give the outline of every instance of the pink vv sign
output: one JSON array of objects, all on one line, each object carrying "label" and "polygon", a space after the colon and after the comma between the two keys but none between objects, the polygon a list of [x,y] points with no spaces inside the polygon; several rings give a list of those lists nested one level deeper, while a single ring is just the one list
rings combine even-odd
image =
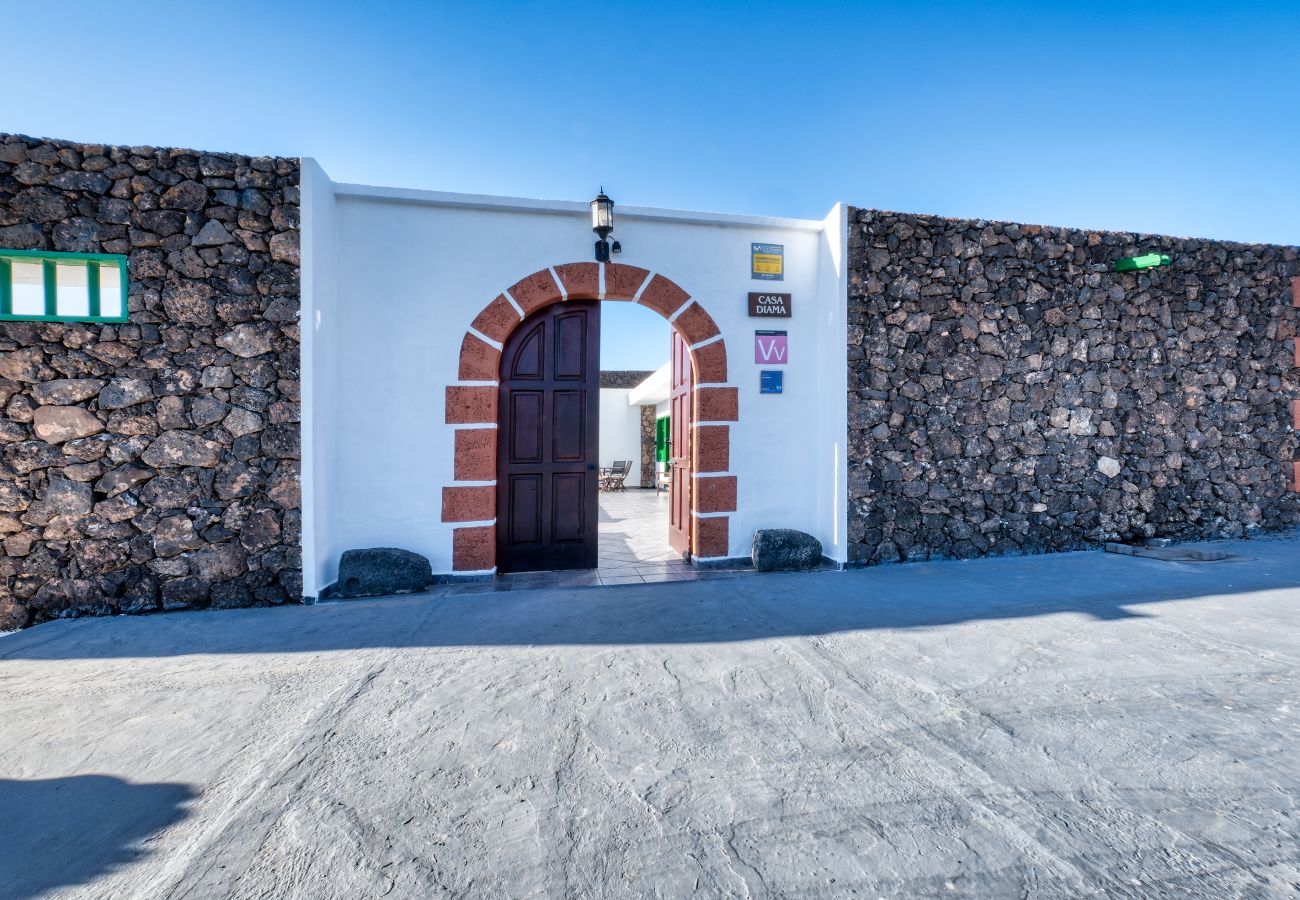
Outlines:
[{"label": "pink vv sign", "polygon": [[787,331],[755,331],[755,351],[754,362],[762,364],[787,364],[788,358]]}]

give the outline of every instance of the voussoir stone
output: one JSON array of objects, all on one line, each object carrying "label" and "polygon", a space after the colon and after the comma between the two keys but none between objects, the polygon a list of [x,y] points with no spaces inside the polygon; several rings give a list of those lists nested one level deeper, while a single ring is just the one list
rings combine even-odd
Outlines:
[{"label": "voussoir stone", "polygon": [[192,466],[212,468],[220,462],[221,446],[196,434],[184,431],[167,431],[151,443],[140,457],[145,463],[156,468],[169,467]]},{"label": "voussoir stone", "polygon": [[754,532],[752,548],[752,562],[758,571],[794,570],[815,568],[823,562],[822,546],[819,540],[811,535],[794,529],[759,529]]},{"label": "voussoir stone", "polygon": [[417,592],[426,589],[432,582],[431,565],[425,557],[410,551],[396,548],[370,548],[344,551],[340,561],[338,578],[334,595],[343,598],[352,598]]},{"label": "voussoir stone", "polygon": [[51,444],[59,444],[70,440],[82,438],[104,431],[104,424],[91,412],[83,408],[75,406],[42,406],[33,411],[33,430],[37,438]]}]

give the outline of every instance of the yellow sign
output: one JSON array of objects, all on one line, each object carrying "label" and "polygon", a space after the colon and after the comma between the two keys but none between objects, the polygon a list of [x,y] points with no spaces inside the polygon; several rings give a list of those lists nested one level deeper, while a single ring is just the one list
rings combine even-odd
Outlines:
[{"label": "yellow sign", "polygon": [[751,277],[755,279],[768,280],[783,280],[783,245],[759,243],[751,243]]}]

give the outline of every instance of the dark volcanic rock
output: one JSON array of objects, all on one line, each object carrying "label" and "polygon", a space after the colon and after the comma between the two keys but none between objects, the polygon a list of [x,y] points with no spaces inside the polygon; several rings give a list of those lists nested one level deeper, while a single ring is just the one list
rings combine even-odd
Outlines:
[{"label": "dark volcanic rock", "polygon": [[814,536],[794,529],[760,529],[754,532],[752,548],[752,558],[755,568],[760,571],[772,571],[810,569],[819,566],[823,560],[822,545]]},{"label": "dark volcanic rock", "polygon": [[[1160,535],[1188,539],[1239,536],[1300,525],[1300,496],[1290,487],[1298,446],[1287,404],[1300,393],[1293,349],[1300,313],[1291,301],[1292,279],[1300,275],[1300,249],[1038,226],[858,209],[850,210],[848,325],[848,532],[850,561],[864,563],[1064,550]],[[1148,253],[1168,254],[1172,264],[1134,272],[1115,272],[1116,259]]]},{"label": "dark volcanic rock", "polygon": [[298,293],[298,162],[266,159],[258,169],[244,156],[152,148],[102,147],[0,134],[0,247],[117,253],[129,256],[129,320],[124,323],[0,322],[0,631],[67,615],[135,613],[202,606],[226,607],[301,600],[300,535],[298,485]]},{"label": "dark volcanic rock", "polygon": [[334,597],[351,598],[416,592],[426,589],[432,582],[432,573],[429,561],[419,554],[397,548],[374,548],[347,551],[342,555]]}]

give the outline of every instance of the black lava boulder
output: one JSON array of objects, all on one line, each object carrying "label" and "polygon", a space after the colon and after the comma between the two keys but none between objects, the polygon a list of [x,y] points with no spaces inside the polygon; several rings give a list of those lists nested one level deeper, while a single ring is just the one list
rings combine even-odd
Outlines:
[{"label": "black lava boulder", "polygon": [[816,538],[806,533],[792,529],[761,529],[754,532],[752,558],[755,568],[760,571],[798,570],[816,568],[823,562],[822,546]]},{"label": "black lava boulder", "polygon": [[372,548],[346,551],[342,555],[334,596],[341,598],[353,598],[417,592],[427,589],[432,582],[431,565],[425,557],[410,551],[394,548]]}]

